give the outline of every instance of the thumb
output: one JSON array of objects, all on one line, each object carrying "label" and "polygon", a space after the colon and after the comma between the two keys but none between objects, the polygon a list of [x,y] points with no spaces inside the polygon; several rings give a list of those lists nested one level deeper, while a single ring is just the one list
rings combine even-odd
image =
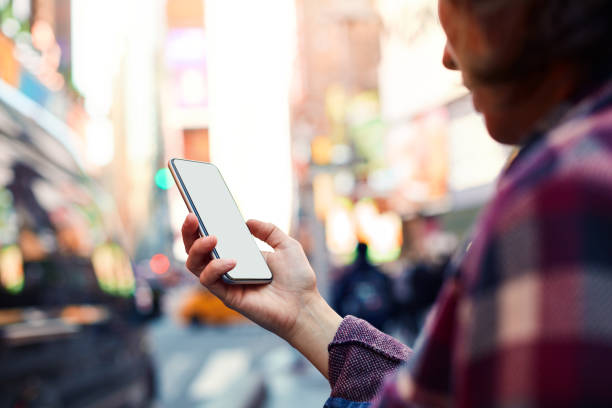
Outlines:
[{"label": "thumb", "polygon": [[257,238],[265,242],[273,248],[276,249],[280,249],[288,246],[291,238],[273,224],[252,219],[246,222],[251,233]]}]

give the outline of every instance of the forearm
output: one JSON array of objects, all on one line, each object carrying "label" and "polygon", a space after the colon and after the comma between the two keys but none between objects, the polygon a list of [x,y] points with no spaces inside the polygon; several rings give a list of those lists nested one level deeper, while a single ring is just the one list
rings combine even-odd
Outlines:
[{"label": "forearm", "polygon": [[342,319],[327,303],[317,292],[300,312],[293,329],[286,340],[303,355],[327,378],[329,378],[329,359],[328,346],[334,338]]}]

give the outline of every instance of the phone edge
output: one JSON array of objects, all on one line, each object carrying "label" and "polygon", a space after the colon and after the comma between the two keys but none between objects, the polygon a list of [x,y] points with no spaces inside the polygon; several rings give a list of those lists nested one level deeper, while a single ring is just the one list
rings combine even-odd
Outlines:
[{"label": "phone edge", "polygon": [[[182,197],[185,204],[189,212],[194,214],[198,221],[199,231],[201,236],[207,236],[209,235],[204,224],[199,215],[192,202],[188,192],[185,187],[183,182],[177,170],[174,165],[174,158],[168,161],[168,167],[170,171]],[[213,254],[217,259],[221,259],[219,255],[215,248],[213,248]]]}]

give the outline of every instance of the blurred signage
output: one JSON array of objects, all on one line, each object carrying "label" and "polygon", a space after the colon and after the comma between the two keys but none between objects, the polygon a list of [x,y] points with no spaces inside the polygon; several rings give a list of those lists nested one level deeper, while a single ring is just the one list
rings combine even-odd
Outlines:
[{"label": "blurred signage", "polygon": [[312,180],[314,199],[314,204],[316,216],[321,220],[325,220],[336,198],[333,175],[326,173],[321,173],[314,176],[313,181]]},{"label": "blurred signage", "polygon": [[384,166],[384,138],[386,127],[380,116],[380,106],[378,96],[375,92],[362,92],[353,97],[347,107],[346,120],[350,128],[350,134],[355,146],[356,150],[360,157],[366,160],[368,169],[375,169]]},{"label": "blurred signage", "polygon": [[170,30],[166,37],[165,58],[168,69],[173,94],[175,122],[179,128],[207,127],[208,87],[208,72],[206,54],[206,39],[204,30],[200,28],[179,28]]},{"label": "blurred signage", "polygon": [[314,138],[311,143],[311,156],[313,164],[322,165],[327,165],[331,163],[333,145],[331,140],[329,137],[321,135]]},{"label": "blurred signage", "polygon": [[71,17],[71,0],[55,0],[55,17],[56,19],[54,29],[57,42],[61,50],[61,56],[59,68],[59,71],[64,74],[68,74],[71,66],[71,23],[70,25]]},{"label": "blurred signage", "polygon": [[62,72],[67,74],[70,67],[70,0],[33,0],[32,5],[32,13],[31,38],[32,44],[36,51],[22,54],[20,58],[24,58],[24,65],[36,74],[39,81],[54,92],[63,88],[65,84],[64,78],[60,73],[60,66]]},{"label": "blurred signage", "polygon": [[189,160],[192,160],[210,162],[209,134],[208,129],[186,129],[183,131],[184,151],[184,157]]},{"label": "blurred signage", "polygon": [[59,49],[57,61],[59,71],[65,74],[69,73],[71,61],[71,0],[32,0],[32,14],[33,30],[36,23],[44,23],[51,31],[52,37],[45,33],[46,38],[53,39],[53,44]]},{"label": "blurred signage", "polygon": [[401,213],[411,213],[417,211],[427,204],[436,202],[446,197],[449,174],[448,132],[449,118],[445,109],[439,109],[420,116],[409,122],[394,126],[389,132],[386,139],[386,151],[389,165],[397,186],[390,198],[390,204],[397,211]]},{"label": "blurred signage", "polygon": [[43,106],[45,105],[50,95],[50,91],[32,74],[25,70],[21,70],[20,76],[19,87],[20,91],[34,101]]},{"label": "blurred signage", "polygon": [[166,12],[168,27],[172,28],[199,27],[203,27],[204,23],[204,0],[168,0],[166,4]]},{"label": "blurred signage", "polygon": [[327,247],[331,253],[346,262],[350,260],[351,255],[353,254],[358,243],[355,223],[353,216],[353,206],[351,200],[344,198],[338,198],[329,210],[325,223],[325,230]]},{"label": "blurred signage", "polygon": [[206,62],[206,42],[204,29],[198,28],[181,28],[170,30],[166,36],[165,53],[167,65],[171,68],[181,66],[203,66]]},{"label": "blurred signage", "polygon": [[17,88],[19,81],[19,65],[14,56],[14,46],[12,41],[0,33],[0,78],[12,86]]},{"label": "blurred signage", "polygon": [[0,283],[3,288],[9,292],[14,294],[18,293],[23,289],[24,283],[23,257],[18,245],[10,245],[0,249]]},{"label": "blurred signage", "polygon": [[132,294],[135,286],[135,279],[129,258],[123,249],[119,245],[112,243],[104,244],[96,248],[92,256],[92,263],[97,280],[100,287],[104,292],[114,295],[128,296]]},{"label": "blurred signage", "polygon": [[352,201],[346,198],[337,198],[331,207],[325,223],[326,227],[326,242],[329,250],[340,262],[350,262],[358,242],[368,244],[368,258],[374,263],[390,262],[399,258],[403,241],[402,226],[402,220],[396,213],[390,212],[381,213],[375,202],[370,199],[363,199],[353,205]]},{"label": "blurred signage", "polygon": [[58,3],[62,0],[33,0],[32,3],[34,20],[43,21],[48,23],[53,26],[55,23],[56,12],[55,11],[56,3]]}]

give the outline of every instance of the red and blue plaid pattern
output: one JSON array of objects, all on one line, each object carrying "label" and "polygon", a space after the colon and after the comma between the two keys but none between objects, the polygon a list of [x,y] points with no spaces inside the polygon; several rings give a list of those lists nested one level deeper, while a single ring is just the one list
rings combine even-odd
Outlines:
[{"label": "red and blue plaid pattern", "polygon": [[568,110],[551,130],[535,136],[501,177],[496,195],[480,217],[473,234],[474,239],[452,278],[448,281],[413,353],[362,321],[349,317],[344,320],[330,346],[330,382],[333,391],[325,407],[380,407],[441,406],[474,407],[596,407],[612,406],[612,203],[612,82]]}]

